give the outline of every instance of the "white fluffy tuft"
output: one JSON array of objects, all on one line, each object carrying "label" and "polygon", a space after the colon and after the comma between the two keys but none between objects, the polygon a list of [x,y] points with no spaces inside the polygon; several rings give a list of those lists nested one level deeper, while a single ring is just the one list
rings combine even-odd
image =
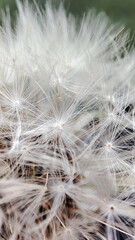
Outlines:
[{"label": "white fluffy tuft", "polygon": [[0,239],[5,240],[110,240],[126,239],[131,240],[135,238],[135,100],[134,87],[135,63],[134,50],[131,54],[126,52],[126,44],[128,40],[128,34],[124,32],[123,27],[111,25],[105,14],[92,11],[85,15],[79,24],[73,16],[66,14],[62,4],[56,9],[48,1],[45,10],[41,10],[35,5],[30,5],[26,0],[23,4],[17,0],[18,12],[16,24],[12,30],[9,14],[3,16],[3,26],[0,30],[0,169]]}]

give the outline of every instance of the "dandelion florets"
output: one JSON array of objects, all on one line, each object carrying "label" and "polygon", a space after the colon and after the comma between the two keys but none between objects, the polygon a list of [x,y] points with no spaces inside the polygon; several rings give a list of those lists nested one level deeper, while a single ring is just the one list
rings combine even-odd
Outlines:
[{"label": "dandelion florets", "polygon": [[3,25],[0,30],[0,53],[1,57],[0,66],[0,239],[5,240],[116,240],[133,240],[135,236],[135,128],[134,66],[135,64],[134,49],[131,53],[126,50],[128,35],[123,26],[111,24],[107,16],[103,13],[98,14],[92,10],[87,13],[79,23],[71,14],[67,14],[62,3],[56,8],[48,1],[42,11],[36,4],[30,5],[26,0],[22,3],[17,0],[18,12],[15,26],[12,30],[9,14],[3,16]]}]

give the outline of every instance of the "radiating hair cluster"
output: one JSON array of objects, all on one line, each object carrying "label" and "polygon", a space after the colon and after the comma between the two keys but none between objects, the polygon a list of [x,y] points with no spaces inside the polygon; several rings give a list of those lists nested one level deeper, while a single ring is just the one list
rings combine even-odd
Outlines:
[{"label": "radiating hair cluster", "polygon": [[66,13],[62,4],[55,8],[48,0],[43,11],[36,4],[30,5],[26,0],[23,4],[17,0],[18,10],[16,24],[12,27],[9,14],[3,15],[3,24],[0,30],[0,240],[122,240],[135,240],[135,50],[128,51],[127,46],[129,42],[129,35],[120,24],[112,25],[106,15],[102,13],[98,14],[93,10],[89,12],[79,21],[71,15]]}]

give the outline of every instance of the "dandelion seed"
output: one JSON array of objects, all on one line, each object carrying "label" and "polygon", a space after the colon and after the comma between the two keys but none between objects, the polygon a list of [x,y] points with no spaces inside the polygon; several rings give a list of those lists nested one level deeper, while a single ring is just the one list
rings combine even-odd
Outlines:
[{"label": "dandelion seed", "polygon": [[[135,142],[134,119],[134,108],[135,103],[134,94],[134,51],[128,53],[126,49],[128,38],[128,33],[124,32],[124,28],[117,25],[112,26],[104,13],[97,14],[93,11],[86,13],[80,23],[70,14],[66,14],[62,2],[57,9],[48,0],[44,10],[39,8],[35,2],[32,6],[26,0],[22,3],[17,0],[18,12],[14,31],[11,26],[9,12],[3,16],[3,25],[0,31],[0,53],[1,57],[0,68],[0,239],[5,240],[116,240],[133,240],[135,236],[135,160],[134,151]],[[120,57],[123,50],[123,58]]]}]

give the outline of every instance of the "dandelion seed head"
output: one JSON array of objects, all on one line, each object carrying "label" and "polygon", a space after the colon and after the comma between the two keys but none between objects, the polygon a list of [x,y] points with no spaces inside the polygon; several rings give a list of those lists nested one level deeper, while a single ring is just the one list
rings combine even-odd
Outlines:
[{"label": "dandelion seed head", "polygon": [[65,192],[65,188],[64,185],[61,185],[57,186],[57,191],[61,193],[64,193]]},{"label": "dandelion seed head", "polygon": [[106,150],[108,151],[112,151],[110,150],[114,147],[113,146],[111,142],[107,142],[106,145]]},{"label": "dandelion seed head", "polygon": [[15,107],[18,107],[20,105],[20,101],[19,100],[15,100],[14,103],[13,103]]},{"label": "dandelion seed head", "polygon": [[114,120],[116,120],[116,115],[112,112],[111,112],[108,114],[109,118],[109,119]]},{"label": "dandelion seed head", "polygon": [[111,24],[107,16],[103,13],[98,14],[92,9],[78,22],[75,17],[65,11],[62,2],[56,7],[48,0],[44,9],[40,9],[36,2],[32,5],[27,1],[22,2],[17,0],[18,12],[14,29],[12,29],[9,13],[3,15],[3,25],[0,30],[0,53],[1,57],[0,68],[0,239],[9,240],[16,240],[20,239],[27,240],[93,240],[97,239],[101,240],[134,239],[135,233],[135,192],[134,159],[135,134],[134,129],[134,106],[135,102],[134,95],[134,65],[135,61],[134,54],[127,51],[128,33],[124,31],[123,26]]},{"label": "dandelion seed head", "polygon": [[115,210],[115,206],[114,205],[110,205],[109,208],[111,212],[114,212]]},{"label": "dandelion seed head", "polygon": [[57,130],[62,130],[63,129],[63,125],[62,121],[58,121],[54,124],[54,128],[59,129]]}]

